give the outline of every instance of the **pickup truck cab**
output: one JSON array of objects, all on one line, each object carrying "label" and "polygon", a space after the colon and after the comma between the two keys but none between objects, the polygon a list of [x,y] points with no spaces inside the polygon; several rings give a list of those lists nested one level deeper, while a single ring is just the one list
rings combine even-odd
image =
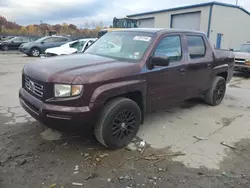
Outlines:
[{"label": "pickup truck cab", "polygon": [[[137,28],[116,31],[105,34],[88,48],[84,54],[78,54],[41,59],[36,62],[28,64],[23,68],[22,85],[19,94],[21,104],[26,111],[39,121],[49,126],[54,123],[68,123],[81,122],[82,126],[93,125],[94,132],[97,139],[101,144],[111,149],[121,148],[127,145],[137,133],[146,113],[164,109],[175,104],[197,96],[203,96],[206,103],[213,106],[219,105],[223,99],[226,91],[226,84],[232,78],[234,65],[233,52],[214,50],[205,35],[199,32],[167,29],[147,29]],[[113,43],[121,46],[114,51],[107,43]]]}]

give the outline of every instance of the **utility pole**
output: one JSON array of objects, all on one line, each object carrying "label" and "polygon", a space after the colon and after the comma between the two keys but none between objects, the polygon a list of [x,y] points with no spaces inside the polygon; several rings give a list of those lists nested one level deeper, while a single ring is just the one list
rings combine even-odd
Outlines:
[{"label": "utility pole", "polygon": [[236,0],[236,5],[238,5],[238,0]]}]

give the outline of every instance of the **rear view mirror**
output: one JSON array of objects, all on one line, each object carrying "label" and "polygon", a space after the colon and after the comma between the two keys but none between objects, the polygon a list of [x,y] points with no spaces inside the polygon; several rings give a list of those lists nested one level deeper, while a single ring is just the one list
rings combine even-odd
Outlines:
[{"label": "rear view mirror", "polygon": [[151,63],[152,65],[161,66],[168,66],[170,62],[168,57],[166,56],[156,56],[151,58]]}]

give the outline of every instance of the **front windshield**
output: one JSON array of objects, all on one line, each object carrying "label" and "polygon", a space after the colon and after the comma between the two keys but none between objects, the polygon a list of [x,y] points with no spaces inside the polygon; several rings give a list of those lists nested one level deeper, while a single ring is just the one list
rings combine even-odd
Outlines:
[{"label": "front windshield", "polygon": [[48,37],[43,37],[41,38],[40,38],[34,42],[41,42]]},{"label": "front windshield", "polygon": [[87,53],[117,59],[129,61],[139,61],[143,56],[152,40],[153,35],[152,33],[132,32],[125,32],[120,31],[118,32],[111,32],[106,34],[99,39],[84,52]]},{"label": "front windshield", "polygon": [[85,43],[87,42],[85,41],[78,41],[73,43],[69,46],[72,48],[78,49],[77,50],[77,52],[81,52],[83,48]]},{"label": "front windshield", "polygon": [[242,52],[250,53],[250,44],[242,44],[239,50],[236,50]]}]

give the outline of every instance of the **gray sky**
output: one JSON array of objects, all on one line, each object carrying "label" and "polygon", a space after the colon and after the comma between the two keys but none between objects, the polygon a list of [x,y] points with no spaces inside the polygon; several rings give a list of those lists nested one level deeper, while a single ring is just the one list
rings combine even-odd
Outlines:
[{"label": "gray sky", "polygon": [[[0,0],[0,14],[8,19],[8,20],[17,22],[17,23],[26,25],[29,24],[38,24],[42,20],[47,23],[53,24],[66,22],[75,24],[79,26],[83,26],[86,21],[96,20],[97,21],[102,21],[107,24],[111,24],[112,20],[114,16],[119,17],[123,17],[130,14],[139,13],[155,10],[165,9],[175,7],[188,5],[207,2],[211,2],[208,0],[140,0],[74,0]],[[239,5],[249,11],[250,11],[250,0],[239,0]],[[217,0],[220,2],[235,4],[237,0]]]}]

